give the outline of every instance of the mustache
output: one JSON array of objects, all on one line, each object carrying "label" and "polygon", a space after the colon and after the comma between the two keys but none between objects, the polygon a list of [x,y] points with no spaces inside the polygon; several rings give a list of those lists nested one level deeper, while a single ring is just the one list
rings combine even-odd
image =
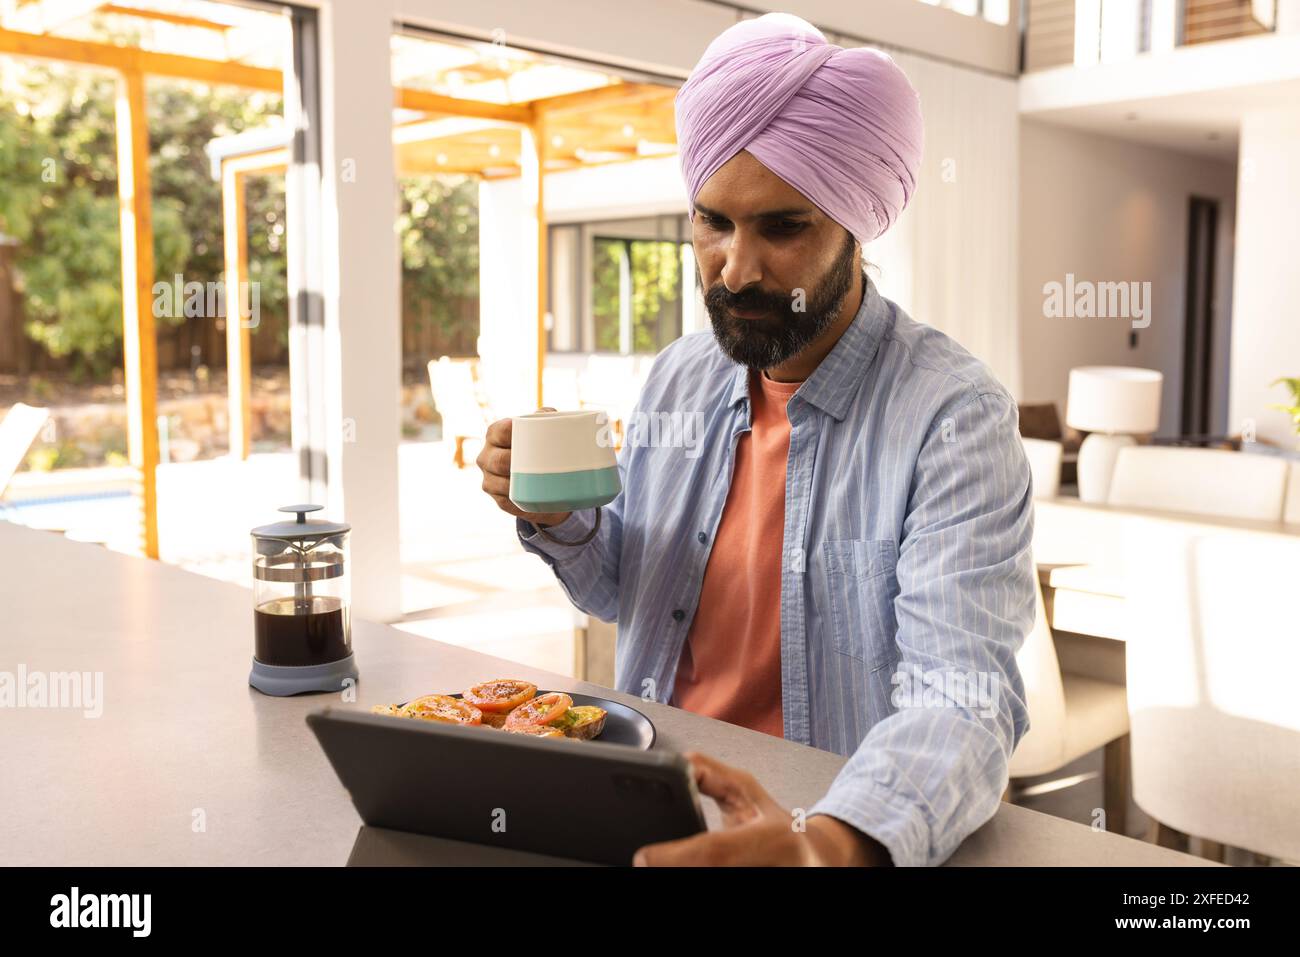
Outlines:
[{"label": "mustache", "polygon": [[705,296],[706,305],[714,309],[732,309],[742,311],[766,311],[778,314],[789,308],[792,298],[789,293],[769,292],[757,287],[748,287],[736,293],[732,293],[720,280],[710,288]]}]

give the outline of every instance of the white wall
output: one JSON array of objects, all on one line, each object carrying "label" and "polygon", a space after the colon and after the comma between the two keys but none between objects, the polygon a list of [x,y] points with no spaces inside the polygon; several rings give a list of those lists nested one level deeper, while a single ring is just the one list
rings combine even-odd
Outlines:
[{"label": "white wall", "polygon": [[1296,157],[1300,156],[1300,109],[1247,114],[1241,125],[1237,217],[1237,274],[1234,288],[1230,404],[1230,415],[1234,430],[1241,428],[1248,418],[1256,422],[1257,436],[1295,449],[1298,440],[1285,413],[1269,409],[1270,404],[1290,404],[1284,387],[1268,385],[1280,376],[1300,377],[1300,312],[1296,295],[1297,255],[1300,250],[1300,181]]},{"label": "white wall", "polygon": [[757,0],[745,0],[745,5],[764,11],[778,11],[794,13],[827,30],[837,30],[881,44],[926,54],[935,58],[1012,76],[1018,71],[1019,33],[1015,15],[1010,16],[1008,24],[995,24],[984,19],[914,0]]},{"label": "white wall", "polygon": [[[707,0],[620,0],[596,4],[588,0],[477,0],[472,5],[455,0],[403,0],[399,13],[404,21],[428,27],[475,31],[490,38],[494,29],[504,30],[505,42],[538,46],[559,53],[586,55],[599,50],[603,58],[628,66],[685,76],[711,39],[739,18],[737,8]],[[755,0],[742,5],[762,12],[778,10],[799,15],[829,32],[841,31],[879,44],[890,45],[1007,75],[1016,73],[1018,61],[1018,30],[1015,20],[1003,26],[912,0]]]},{"label": "white wall", "polygon": [[1014,393],[1019,385],[1019,344],[1016,303],[1018,120],[1016,83],[1007,79],[897,53],[894,57],[919,93],[924,123],[924,155],[913,200],[892,228],[863,251],[880,291],[916,319],[947,333],[990,366],[996,377]]},{"label": "white wall", "polygon": [[1284,82],[1300,77],[1300,33],[1278,33],[1237,38],[1229,41],[1196,44],[1162,52],[1142,55],[1090,68],[1064,66],[1028,73],[1020,80],[1020,104],[1023,112],[1043,112],[1112,103],[1127,104],[1135,100],[1166,98],[1187,94],[1212,94],[1206,105],[1212,108],[1223,91]]},{"label": "white wall", "polygon": [[548,223],[576,222],[597,219],[619,219],[666,214],[685,214],[689,206],[678,158],[675,154],[671,156],[615,163],[590,168],[547,174],[544,200]]},{"label": "white wall", "polygon": [[1276,30],[1280,33],[1300,33],[1300,0],[1277,0],[1277,17]]},{"label": "white wall", "polygon": [[534,187],[524,178],[481,181],[479,189],[480,330],[478,352],[494,405],[493,414],[510,415],[536,408],[537,387],[537,227]]},{"label": "white wall", "polygon": [[[1188,205],[1192,194],[1219,200],[1219,266],[1216,276],[1216,343],[1214,386],[1211,397],[1211,430],[1226,431],[1227,359],[1224,348],[1231,312],[1235,172],[1232,165],[1149,146],[1022,119],[1020,135],[1020,285],[1021,403],[1055,402],[1064,421],[1068,370],[1073,366],[1103,364],[1139,366],[1157,369],[1165,374],[1160,434],[1177,434],[1180,416]],[[1130,322],[1124,319],[1047,318],[1044,313],[1044,283],[1065,282],[1066,274],[1095,282],[1151,281],[1151,326],[1138,331],[1138,347],[1129,347]]]},{"label": "white wall", "polygon": [[322,391],[330,515],[354,526],[350,542],[353,608],[359,617],[387,621],[400,615],[399,540],[397,450],[400,439],[400,272],[395,231],[396,195],[390,112],[382,106],[392,102],[389,49],[394,0],[374,0],[365,4],[331,3],[321,16],[322,174],[323,274],[326,278],[323,335],[325,378]]}]

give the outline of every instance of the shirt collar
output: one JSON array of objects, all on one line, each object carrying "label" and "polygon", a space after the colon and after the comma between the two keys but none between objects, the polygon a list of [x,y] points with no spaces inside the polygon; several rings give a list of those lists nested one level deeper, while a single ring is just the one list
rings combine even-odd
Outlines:
[{"label": "shirt collar", "polygon": [[[887,303],[879,294],[869,276],[864,274],[864,294],[859,310],[828,354],[792,397],[805,400],[838,420],[843,419],[857,391],[857,387],[873,360],[885,330],[889,315]],[[749,400],[749,368],[738,364],[733,372],[733,383],[728,405]]]}]

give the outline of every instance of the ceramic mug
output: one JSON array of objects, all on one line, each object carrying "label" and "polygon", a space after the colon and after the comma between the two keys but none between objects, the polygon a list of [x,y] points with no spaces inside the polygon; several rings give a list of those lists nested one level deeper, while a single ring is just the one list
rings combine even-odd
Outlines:
[{"label": "ceramic mug", "polygon": [[619,494],[621,488],[615,452],[604,411],[539,411],[512,418],[510,500],[522,510],[532,513],[566,512],[608,504]]}]

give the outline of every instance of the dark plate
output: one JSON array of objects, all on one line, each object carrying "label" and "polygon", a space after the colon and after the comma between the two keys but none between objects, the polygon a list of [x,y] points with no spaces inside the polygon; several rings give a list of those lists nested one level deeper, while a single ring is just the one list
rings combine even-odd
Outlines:
[{"label": "dark plate", "polygon": [[[621,744],[649,751],[655,743],[657,732],[651,720],[641,712],[619,702],[575,692],[564,692],[572,698],[574,705],[599,706],[607,711],[606,723],[602,733],[594,740],[605,743]],[[547,690],[539,689],[538,695],[548,694]],[[461,698],[462,693],[455,693],[450,697]]]}]

